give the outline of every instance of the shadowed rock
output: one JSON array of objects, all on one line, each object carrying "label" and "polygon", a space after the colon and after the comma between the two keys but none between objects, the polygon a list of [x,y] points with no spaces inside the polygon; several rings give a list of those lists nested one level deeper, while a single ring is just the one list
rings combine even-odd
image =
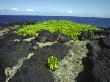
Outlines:
[{"label": "shadowed rock", "polygon": [[48,42],[46,41],[52,42],[57,40],[57,41],[62,43],[70,41],[72,39],[68,36],[57,32],[52,33],[46,30],[43,30],[42,32],[41,30],[36,38],[37,41],[40,42]]},{"label": "shadowed rock", "polygon": [[92,52],[91,50],[89,54],[93,54],[92,55],[89,59],[92,59],[93,67],[91,71],[92,71],[92,73],[94,76],[96,80],[96,82],[110,82],[110,63],[109,65],[110,61],[110,47],[109,40],[110,42],[110,37],[105,37],[107,38],[102,38],[98,40],[94,41],[96,40],[92,41],[91,40]]},{"label": "shadowed rock", "polygon": [[25,66],[21,66],[23,67],[17,72],[15,76],[11,79],[10,80],[9,82],[54,82],[54,78],[52,74],[49,70],[45,68],[40,65],[39,66],[37,65],[31,66],[27,65],[23,65]]},{"label": "shadowed rock", "polygon": [[5,68],[3,60],[0,58],[0,82],[4,82],[6,78],[5,73]]},{"label": "shadowed rock", "polygon": [[67,42],[71,40],[71,37],[70,37],[66,35],[63,34],[59,35],[59,36],[57,40],[58,42],[62,43]]},{"label": "shadowed rock", "polygon": [[110,37],[106,38],[100,38],[99,40],[99,44],[101,48],[105,48],[110,49]]},{"label": "shadowed rock", "polygon": [[45,42],[49,40],[51,36],[51,33],[49,31],[45,30],[42,31],[41,30],[36,38],[37,41],[40,42]]}]

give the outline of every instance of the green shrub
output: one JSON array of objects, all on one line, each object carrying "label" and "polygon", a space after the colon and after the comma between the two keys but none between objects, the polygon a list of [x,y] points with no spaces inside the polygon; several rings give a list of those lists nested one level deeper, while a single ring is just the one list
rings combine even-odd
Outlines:
[{"label": "green shrub", "polygon": [[91,31],[102,30],[100,29],[95,26],[88,25],[84,24],[80,24],[73,22],[65,20],[49,20],[47,21],[37,22],[36,24],[32,25],[25,25],[21,28],[16,31],[17,34],[25,36],[27,35],[36,36],[36,33],[37,35],[39,31],[44,30],[48,30],[53,33],[54,32],[60,32],[67,35],[71,36],[73,39],[78,37],[81,33],[82,32],[86,32]]},{"label": "green shrub", "polygon": [[50,70],[55,71],[53,70],[57,69],[58,65],[58,62],[57,57],[53,56],[49,56],[48,59],[48,66]]}]

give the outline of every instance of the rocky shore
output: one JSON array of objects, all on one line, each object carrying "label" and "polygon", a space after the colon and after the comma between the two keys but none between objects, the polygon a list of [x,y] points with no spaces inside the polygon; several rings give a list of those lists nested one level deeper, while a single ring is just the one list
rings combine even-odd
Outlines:
[{"label": "rocky shore", "polygon": [[[81,40],[74,41],[68,36],[58,33],[54,33],[52,34],[47,31],[41,31],[37,37],[30,37],[26,36],[26,37],[15,35],[14,31],[21,26],[17,25],[13,25],[15,26],[8,26],[4,28],[0,28],[0,82],[110,82],[110,64],[109,66],[110,60],[110,33],[109,29],[103,31],[102,35],[106,36],[104,37],[91,39],[87,34],[83,35],[83,39]],[[49,55],[53,55],[57,57],[59,62],[58,64],[58,68],[54,71],[50,71],[47,67],[47,60]]]}]

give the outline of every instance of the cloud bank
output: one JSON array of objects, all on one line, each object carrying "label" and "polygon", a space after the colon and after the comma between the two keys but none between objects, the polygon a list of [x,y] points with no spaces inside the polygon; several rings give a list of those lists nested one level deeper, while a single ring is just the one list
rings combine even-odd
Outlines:
[{"label": "cloud bank", "polygon": [[34,12],[35,10],[30,8],[26,9],[22,9],[14,8],[0,8],[0,11],[7,11],[20,12]]}]

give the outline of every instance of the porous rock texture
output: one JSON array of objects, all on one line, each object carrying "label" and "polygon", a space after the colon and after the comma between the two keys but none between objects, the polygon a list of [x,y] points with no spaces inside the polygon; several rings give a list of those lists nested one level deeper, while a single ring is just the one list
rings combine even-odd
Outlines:
[{"label": "porous rock texture", "polygon": [[40,42],[48,42],[46,41],[52,42],[57,40],[58,42],[62,43],[67,42],[71,40],[71,37],[68,36],[60,33],[58,32],[54,32],[52,33],[46,30],[42,30],[42,32],[41,30],[36,38],[37,41]]},{"label": "porous rock texture", "polygon": [[[15,28],[12,29],[7,32],[7,33],[0,36],[0,82],[110,82],[110,35],[109,31],[107,29],[107,33],[105,32],[103,33],[107,36],[106,37],[87,41],[88,40],[82,41],[72,41],[70,37],[57,32],[53,33],[48,32],[50,31],[41,31],[39,35],[33,38],[34,37],[27,37],[29,36],[24,37],[14,34],[13,30],[15,30]],[[53,55],[57,57],[59,62],[58,63],[58,68],[54,71],[50,71],[47,66],[47,60],[50,55]],[[84,38],[87,39],[89,38]]]},{"label": "porous rock texture", "polygon": [[[56,40],[50,40],[50,42],[47,42],[39,43],[38,38],[37,40],[33,38],[28,40],[26,38],[19,36],[15,35],[14,32],[11,31],[3,36],[2,37],[0,40],[0,78],[0,82],[77,82],[76,78],[81,71],[83,71],[83,68],[82,59],[87,56],[86,55],[87,51],[86,46],[86,41],[74,41],[69,39],[67,40],[64,39],[70,37],[62,35],[64,37],[63,39],[62,37],[60,42]],[[53,55],[57,57],[59,62],[58,67],[59,68],[55,71],[50,71],[47,66],[47,60],[50,55]],[[51,36],[55,36],[54,39],[57,35],[57,33],[56,33]]]},{"label": "porous rock texture", "polygon": [[[106,34],[108,35],[104,38],[101,38],[97,40],[94,40],[90,42],[91,47],[92,48],[88,51],[92,54],[90,58],[91,59],[94,66],[93,65],[92,73],[94,76],[96,80],[95,82],[110,82],[110,35],[109,36],[110,33],[108,33]],[[108,30],[107,31],[109,32]]]}]

